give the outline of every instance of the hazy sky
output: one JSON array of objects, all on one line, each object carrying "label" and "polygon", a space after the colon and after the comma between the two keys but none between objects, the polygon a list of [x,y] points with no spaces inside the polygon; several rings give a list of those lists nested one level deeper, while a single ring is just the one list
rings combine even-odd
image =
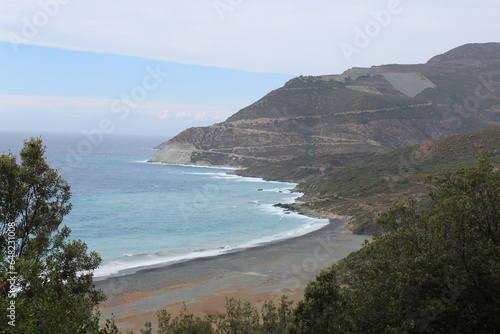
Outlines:
[{"label": "hazy sky", "polygon": [[206,125],[221,121],[296,76],[340,73],[351,67],[398,63],[423,63],[433,56],[467,43],[498,42],[500,2],[496,0],[385,0],[182,0],[0,0],[0,131],[10,130],[75,132],[94,131],[120,133],[173,135],[190,126]]}]

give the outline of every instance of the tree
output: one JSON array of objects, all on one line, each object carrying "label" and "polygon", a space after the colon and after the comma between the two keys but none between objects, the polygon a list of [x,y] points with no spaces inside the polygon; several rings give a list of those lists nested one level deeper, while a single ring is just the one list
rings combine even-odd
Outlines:
[{"label": "tree", "polygon": [[323,333],[497,333],[500,327],[500,171],[493,169],[490,152],[482,155],[476,166],[452,172],[448,171],[428,179],[433,189],[430,195],[433,204],[428,208],[421,209],[412,202],[399,203],[380,216],[377,222],[384,230],[362,249],[349,257],[341,264],[318,276],[316,281],[308,284],[304,300],[295,309],[291,333],[317,333],[316,327]]},{"label": "tree", "polygon": [[316,281],[310,281],[304,292],[304,300],[299,302],[290,321],[289,329],[289,333],[293,334],[320,333],[330,333],[334,330],[346,326],[340,326],[341,320],[339,316],[343,312],[344,302],[340,295],[342,291],[339,283],[338,273],[335,265],[332,268],[322,271],[317,277]]},{"label": "tree", "polygon": [[292,307],[293,302],[288,300],[288,298],[286,295],[282,295],[280,299],[280,303],[276,306],[272,300],[268,300],[263,303],[261,311],[262,323],[261,329],[262,333],[271,334],[286,334],[288,327],[292,314]]},{"label": "tree", "polygon": [[101,291],[95,289],[92,279],[94,270],[99,266],[102,258],[95,252],[88,253],[86,244],[80,240],[68,240],[71,231],[67,226],[61,226],[63,219],[71,210],[70,198],[71,194],[69,185],[61,177],[56,170],[50,168],[44,155],[45,149],[40,138],[31,139],[24,143],[20,156],[21,162],[17,164],[17,158],[12,154],[0,155],[0,264],[1,268],[0,281],[0,297],[3,311],[11,307],[9,313],[11,322],[4,321],[5,315],[0,323],[0,331],[6,333],[85,333],[98,332],[97,317],[92,311],[105,297]]}]

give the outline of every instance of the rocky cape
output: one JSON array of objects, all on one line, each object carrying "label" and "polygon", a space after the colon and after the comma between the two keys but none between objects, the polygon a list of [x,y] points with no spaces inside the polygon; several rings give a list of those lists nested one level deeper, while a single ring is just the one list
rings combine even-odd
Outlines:
[{"label": "rocky cape", "polygon": [[[478,130],[500,124],[500,43],[467,44],[435,57],[424,64],[406,65],[385,65],[368,68],[352,68],[339,75],[303,76],[292,79],[282,87],[271,92],[255,103],[241,110],[223,122],[211,126],[189,128],[158,147],[158,151],[150,161],[170,163],[244,167],[261,165],[298,158],[328,156],[345,157],[349,155],[360,157],[383,153],[435,139]],[[346,159],[338,158],[338,167],[345,166]]]}]

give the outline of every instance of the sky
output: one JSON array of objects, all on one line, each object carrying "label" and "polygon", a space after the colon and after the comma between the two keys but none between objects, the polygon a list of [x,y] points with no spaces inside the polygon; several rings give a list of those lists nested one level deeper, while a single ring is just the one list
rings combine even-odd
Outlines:
[{"label": "sky", "polygon": [[395,63],[424,63],[433,56],[467,43],[498,42],[500,2],[496,0],[363,0],[84,0],[0,0],[0,131],[59,132],[151,135],[172,136],[191,126],[204,126],[223,121],[228,117],[299,75],[339,74],[350,68]]}]

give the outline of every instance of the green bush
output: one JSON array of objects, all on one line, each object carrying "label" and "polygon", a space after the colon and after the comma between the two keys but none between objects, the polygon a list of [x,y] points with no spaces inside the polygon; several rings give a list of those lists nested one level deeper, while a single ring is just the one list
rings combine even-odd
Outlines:
[{"label": "green bush", "polygon": [[453,172],[445,172],[428,180],[435,190],[431,193],[432,203],[430,208],[420,210],[411,202],[397,204],[380,216],[377,222],[385,231],[375,236],[374,241],[343,262],[318,276],[316,281],[309,283],[303,301],[297,304],[289,333],[496,333],[500,327],[500,171],[494,169],[487,153],[480,158],[479,165]]}]

